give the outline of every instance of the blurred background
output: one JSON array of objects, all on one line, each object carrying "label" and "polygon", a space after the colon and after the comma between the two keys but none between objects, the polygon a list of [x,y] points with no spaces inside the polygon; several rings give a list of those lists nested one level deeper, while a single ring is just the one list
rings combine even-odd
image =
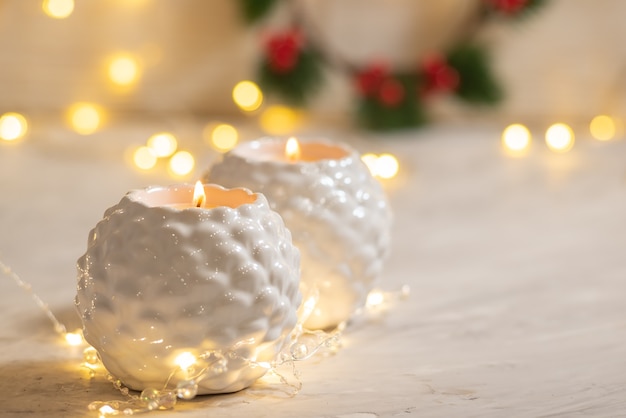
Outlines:
[{"label": "blurred background", "polygon": [[[433,51],[444,51],[459,43],[474,21],[478,5],[488,3],[511,9],[527,2],[523,0],[441,0],[436,2],[408,0],[315,0],[279,1],[261,19],[251,23],[243,17],[244,1],[222,0],[189,0],[167,1],[145,0],[0,0],[0,115],[16,116],[0,122],[3,139],[13,140],[39,131],[61,143],[71,134],[96,135],[118,123],[143,120],[159,121],[152,130],[175,131],[181,119],[191,119],[205,127],[200,131],[172,133],[189,139],[188,149],[207,142],[220,152],[230,148],[238,141],[264,134],[286,135],[305,131],[307,126],[337,126],[360,129],[353,119],[355,98],[354,77],[329,66],[322,69],[324,80],[305,106],[295,107],[258,88],[258,62],[262,59],[269,34],[291,27],[296,7],[300,21],[324,48],[352,65],[364,67],[378,59],[394,70],[410,68]],[[506,126],[514,121],[544,128],[557,121],[588,130],[590,120],[599,115],[608,116],[604,120],[615,135],[626,112],[626,51],[622,45],[626,30],[622,20],[626,7],[622,1],[552,0],[520,19],[492,18],[474,29],[475,37],[489,53],[489,65],[503,92],[503,100],[496,106],[469,106],[446,94],[428,101],[428,121],[486,120]],[[239,99],[233,92],[239,82],[250,80]],[[134,142],[138,148],[152,133],[141,131]]]},{"label": "blurred background", "polygon": [[[229,0],[180,0],[176,1],[138,0],[1,0],[0,10],[0,109],[27,112],[62,112],[75,102],[93,102],[115,112],[191,112],[199,114],[234,115],[239,111],[231,99],[231,90],[238,81],[254,77],[256,60],[261,50],[261,32],[285,23],[284,8],[280,4],[262,25],[248,26],[240,15],[240,2]],[[623,21],[626,5],[618,0],[552,0],[533,16],[514,23],[486,25],[484,34],[490,47],[495,72],[506,89],[506,99],[501,106],[489,112],[490,117],[543,118],[589,118],[600,112],[625,113],[626,51],[622,45],[626,32]],[[408,0],[303,0],[308,18],[332,47],[351,59],[363,62],[382,56],[395,65],[411,64],[427,51],[444,47],[452,41],[468,17],[476,0],[441,0],[436,2]],[[350,100],[350,89],[343,85],[346,81],[337,77],[324,86],[312,109],[316,114],[345,116]],[[126,83],[112,82],[110,71],[112,60],[127,57],[136,67]]]}]

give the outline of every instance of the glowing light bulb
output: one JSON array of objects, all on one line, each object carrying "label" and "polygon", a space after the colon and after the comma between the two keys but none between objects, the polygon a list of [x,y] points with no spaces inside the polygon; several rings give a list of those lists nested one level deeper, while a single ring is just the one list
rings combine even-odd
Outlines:
[{"label": "glowing light bulb", "polygon": [[132,159],[136,167],[143,170],[147,170],[152,169],[156,165],[157,161],[157,157],[153,149],[149,147],[145,146],[141,146],[136,149],[133,153]]},{"label": "glowing light bulb", "polygon": [[139,76],[139,66],[137,60],[133,57],[127,54],[123,54],[114,58],[109,65],[108,70],[109,79],[116,85],[125,86],[129,86],[136,82]]},{"label": "glowing light bulb", "polygon": [[69,116],[70,124],[76,132],[82,135],[88,135],[94,133],[100,127],[102,115],[100,110],[96,105],[87,103],[78,103],[70,107],[69,112]]},{"label": "glowing light bulb", "polygon": [[210,143],[213,148],[221,152],[225,152],[230,150],[234,148],[238,141],[239,137],[237,129],[231,125],[227,124],[220,124],[213,128],[210,135]]},{"label": "glowing light bulb", "polygon": [[183,352],[177,356],[174,362],[174,363],[184,371],[188,370],[188,369],[196,363],[196,358],[192,353],[188,352]]},{"label": "glowing light bulb", "polygon": [[168,157],[172,155],[176,150],[178,146],[176,138],[171,133],[163,132],[152,135],[147,141],[147,145],[154,153],[158,157]]},{"label": "glowing light bulb", "polygon": [[195,160],[192,154],[186,151],[179,151],[170,158],[168,166],[170,171],[173,175],[180,176],[184,176],[190,173],[193,169],[195,165]]},{"label": "glowing light bulb", "polygon": [[284,106],[271,106],[266,109],[263,112],[260,116],[259,122],[263,130],[269,134],[280,135],[286,134],[295,130],[299,124],[301,119],[300,114],[291,108]]},{"label": "glowing light bulb", "polygon": [[67,333],[65,335],[65,339],[67,343],[71,346],[77,346],[82,344],[83,343],[83,339],[82,334],[79,330],[75,332]]},{"label": "glowing light bulb", "polygon": [[261,105],[263,101],[263,93],[256,83],[246,80],[244,80],[236,84],[232,92],[233,101],[241,109],[249,112],[257,110]]},{"label": "glowing light bulb", "polygon": [[365,163],[369,170],[371,175],[374,176],[376,175],[376,163],[378,159],[378,156],[372,153],[368,153],[361,156],[361,160]]},{"label": "glowing light bulb", "polygon": [[44,0],[42,4],[42,8],[46,15],[53,18],[60,19],[66,18],[71,15],[74,9],[74,0]]},{"label": "glowing light bulb", "polygon": [[377,158],[376,165],[376,175],[381,178],[385,179],[389,179],[395,177],[399,170],[399,165],[398,161],[394,155],[388,154],[382,154]]},{"label": "glowing light bulb", "polygon": [[571,128],[567,124],[561,123],[555,123],[548,128],[546,132],[545,138],[547,146],[553,151],[558,152],[567,152],[574,146],[574,134]]},{"label": "glowing light bulb", "polygon": [[616,122],[610,116],[604,115],[600,115],[593,118],[590,124],[590,132],[593,137],[598,140],[603,141],[607,141],[612,139],[615,137],[617,130]]},{"label": "glowing light bulb", "polygon": [[24,116],[18,113],[11,112],[3,114],[0,118],[0,139],[7,141],[13,141],[17,140],[21,138],[26,134],[28,127],[28,123]]},{"label": "glowing light bulb", "polygon": [[513,155],[520,155],[525,153],[529,148],[531,141],[531,135],[529,130],[523,124],[511,124],[505,128],[502,134],[502,144],[506,151]]},{"label": "glowing light bulb", "polygon": [[384,295],[381,291],[375,290],[373,290],[368,294],[366,304],[367,307],[372,308],[381,305],[384,301]]}]

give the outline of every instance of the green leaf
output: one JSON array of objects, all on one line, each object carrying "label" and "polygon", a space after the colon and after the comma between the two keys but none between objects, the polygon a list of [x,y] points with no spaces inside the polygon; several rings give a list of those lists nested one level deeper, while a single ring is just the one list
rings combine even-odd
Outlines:
[{"label": "green leaf", "polygon": [[311,95],[315,93],[322,83],[322,78],[321,64],[319,56],[313,52],[305,49],[300,51],[298,61],[294,69],[287,73],[277,73],[271,69],[266,57],[261,63],[259,71],[259,82],[262,88],[269,92],[273,92],[277,94],[290,104],[300,106],[304,105]]},{"label": "green leaf", "polygon": [[240,0],[241,10],[242,8],[243,15],[248,23],[253,23],[259,20],[265,16],[273,7],[278,0]]},{"label": "green leaf", "polygon": [[448,56],[448,63],[458,71],[460,80],[459,88],[454,92],[459,98],[469,103],[496,104],[500,102],[503,98],[503,91],[493,75],[490,67],[487,52],[481,47],[476,45],[466,44],[459,46],[452,50]]}]

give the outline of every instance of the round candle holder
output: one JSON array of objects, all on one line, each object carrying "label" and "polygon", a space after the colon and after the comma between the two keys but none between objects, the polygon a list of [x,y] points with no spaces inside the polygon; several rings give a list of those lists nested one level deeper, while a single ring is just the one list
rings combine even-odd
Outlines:
[{"label": "round candle holder", "polygon": [[301,289],[305,298],[312,292],[317,293],[318,301],[303,325],[310,329],[328,329],[348,320],[356,310],[364,306],[368,294],[381,271],[387,254],[390,241],[391,211],[384,192],[379,182],[373,178],[357,152],[346,145],[327,142],[302,142],[297,159],[285,156],[286,141],[278,138],[260,138],[240,145],[224,155],[222,160],[211,167],[205,178],[228,187],[246,187],[265,195],[273,209],[280,213],[292,234],[294,244],[299,248],[301,255]]},{"label": "round candle holder", "polygon": [[196,376],[197,394],[234,392],[249,386],[269,369],[259,364],[271,364],[285,344],[297,321],[297,310],[301,301],[299,289],[299,254],[280,216],[270,209],[265,196],[242,189],[228,189],[215,185],[203,185],[207,201],[199,209],[192,204],[193,185],[169,186],[130,191],[118,204],[106,210],[103,218],[90,233],[86,253],[79,258],[76,306],[82,320],[85,339],[97,350],[106,369],[128,387],[135,390],[176,386]]}]

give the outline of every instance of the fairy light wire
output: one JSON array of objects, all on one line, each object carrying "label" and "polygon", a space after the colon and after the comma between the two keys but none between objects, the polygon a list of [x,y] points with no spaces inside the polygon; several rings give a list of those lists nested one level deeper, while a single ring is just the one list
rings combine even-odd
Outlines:
[{"label": "fairy light wire", "polygon": [[52,323],[55,331],[62,336],[66,336],[67,332],[66,327],[60,322],[52,312],[47,304],[34,292],[31,284],[24,281],[8,266],[0,260],[0,268],[4,274],[11,278],[17,285],[30,295],[38,307],[39,307]]},{"label": "fairy light wire", "polygon": [[[289,337],[290,341],[272,362],[260,362],[238,355],[236,349],[247,341],[241,342],[227,350],[209,350],[191,358],[191,353],[171,373],[161,389],[147,388],[138,395],[133,394],[121,381],[107,372],[106,378],[127,400],[97,401],[91,402],[88,406],[88,411],[97,412],[100,418],[121,415],[128,416],[146,413],[158,410],[174,409],[178,399],[189,400],[197,397],[198,383],[207,378],[214,377],[227,372],[229,359],[247,362],[250,366],[264,368],[267,374],[276,376],[280,383],[292,389],[288,396],[294,397],[302,389],[302,383],[296,363],[308,360],[319,354],[335,354],[342,347],[341,337],[346,324],[341,322],[333,331],[310,330],[302,326],[308,315],[304,312],[305,316],[301,318]],[[17,286],[27,292],[52,323],[55,332],[67,338],[68,333],[65,326],[57,319],[48,306],[33,290],[31,284],[24,281],[8,266],[0,260],[0,270],[14,281]],[[84,349],[82,366],[88,370],[90,378],[95,378],[97,370],[105,370],[97,352],[93,347],[89,346]],[[371,292],[381,292],[373,297],[377,305],[408,296],[410,288],[406,285],[398,292],[384,292],[376,290]],[[170,381],[180,369],[188,373],[187,378],[179,381],[173,389]],[[288,378],[276,369],[285,365],[291,366],[291,374],[295,379],[295,383],[290,382]],[[315,302],[317,293],[312,291],[305,305]],[[371,310],[372,306],[365,307]]]}]

